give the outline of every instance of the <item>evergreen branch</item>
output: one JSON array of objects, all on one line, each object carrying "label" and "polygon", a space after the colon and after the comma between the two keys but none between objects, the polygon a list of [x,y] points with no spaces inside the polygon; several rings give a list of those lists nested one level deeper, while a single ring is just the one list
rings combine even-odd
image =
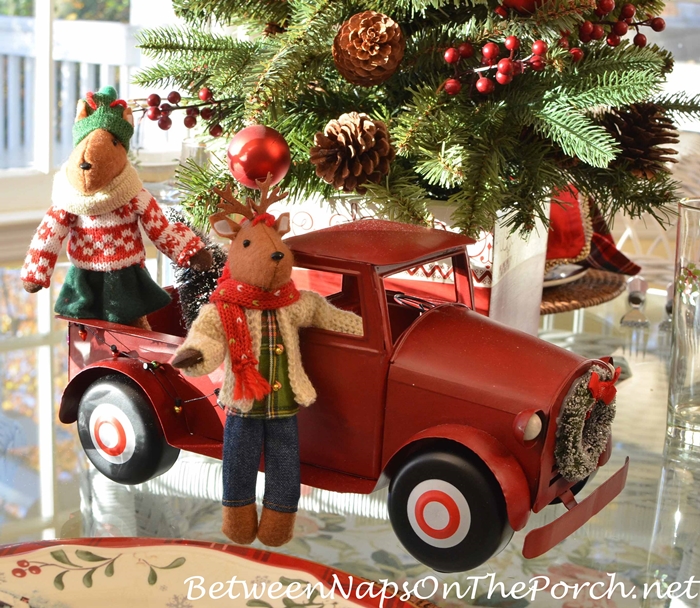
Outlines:
[{"label": "evergreen branch", "polygon": [[379,216],[390,220],[431,226],[432,220],[426,206],[429,200],[428,193],[418,183],[411,171],[400,166],[395,166],[387,177],[380,184],[366,183],[366,198],[371,207]]},{"label": "evergreen branch", "polygon": [[284,23],[289,17],[289,5],[286,1],[276,0],[247,0],[243,2],[236,0],[173,0],[173,5],[176,14],[190,23],[198,23],[212,16],[221,24],[226,25],[252,21],[262,24],[269,23]]},{"label": "evergreen branch", "polygon": [[344,13],[344,5],[337,0],[288,0],[292,10],[291,25],[285,33],[275,36],[263,58],[260,69],[255,71],[246,84],[249,91],[247,112],[250,119],[259,119],[261,112],[275,99],[288,97],[302,83],[297,83],[297,76],[309,59],[316,53],[327,53],[331,45],[335,25]]},{"label": "evergreen branch", "polygon": [[422,160],[417,161],[415,167],[416,173],[422,176],[432,185],[438,185],[443,188],[452,188],[460,184],[464,180],[463,166],[464,148],[460,146],[445,147],[444,141],[441,150],[436,154],[432,154],[426,151]]},{"label": "evergreen branch", "polygon": [[667,113],[678,117],[683,116],[688,116],[696,119],[700,119],[700,95],[690,96],[684,92],[658,96],[652,99],[652,103],[656,104],[664,108]]},{"label": "evergreen branch", "polygon": [[229,36],[217,35],[195,28],[179,28],[175,26],[165,26],[158,28],[137,32],[136,35],[137,47],[143,50],[146,55],[156,59],[160,59],[174,53],[182,53],[200,56],[202,62],[210,61],[211,55],[235,51],[241,45],[239,41]]},{"label": "evergreen branch", "polygon": [[412,101],[404,107],[402,113],[391,130],[392,141],[399,155],[405,155],[410,152],[416,140],[424,129],[430,130],[434,124],[434,116],[437,112],[446,102],[445,97],[438,94],[433,86],[428,85],[412,92]]},{"label": "evergreen branch", "polygon": [[605,74],[596,76],[593,82],[588,78],[582,78],[573,91],[569,92],[561,86],[553,90],[549,98],[565,101],[575,108],[583,110],[589,109],[599,105],[618,107],[643,101],[658,91],[660,87],[660,76],[650,71],[628,71],[626,72],[609,72]]},{"label": "evergreen branch", "polygon": [[617,144],[613,138],[603,128],[564,103],[553,103],[533,112],[535,119],[534,125],[536,130],[560,145],[565,154],[578,158],[586,163],[595,167],[606,167],[619,151]]},{"label": "evergreen branch", "polygon": [[208,72],[204,74],[199,68],[195,68],[183,63],[173,62],[169,61],[145,68],[141,70],[134,76],[133,81],[136,84],[143,87],[152,87],[163,88],[173,87],[191,89],[198,89],[204,86],[209,76]]}]

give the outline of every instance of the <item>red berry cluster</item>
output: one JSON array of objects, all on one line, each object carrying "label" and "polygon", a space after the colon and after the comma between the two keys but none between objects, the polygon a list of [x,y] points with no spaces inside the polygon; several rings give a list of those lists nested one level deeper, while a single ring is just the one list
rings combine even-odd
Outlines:
[{"label": "red berry cluster", "polygon": [[[538,72],[545,68],[545,56],[548,49],[547,44],[541,40],[533,42],[531,55],[523,59],[517,59],[516,55],[521,46],[520,40],[515,36],[508,36],[505,40],[504,45],[510,56],[501,58],[501,50],[497,43],[491,42],[486,43],[481,49],[481,61],[482,67],[460,69],[459,64],[462,60],[471,58],[475,53],[475,49],[471,43],[465,41],[456,47],[449,47],[444,54],[444,58],[447,63],[454,65],[455,72],[454,77],[447,79],[442,86],[448,95],[457,95],[461,90],[464,82],[470,82],[479,93],[486,95],[494,92],[496,82],[501,85],[507,85],[512,81],[514,76],[521,74],[528,68]],[[488,75],[495,70],[495,74],[493,78]]]},{"label": "red berry cluster", "polygon": [[41,574],[41,568],[37,565],[30,565],[30,562],[26,560],[18,560],[17,563],[18,567],[12,570],[12,574],[16,577],[21,578],[26,576],[28,572],[32,574]]},{"label": "red berry cluster", "polygon": [[[666,25],[664,19],[650,16],[645,19],[635,21],[637,10],[636,6],[630,3],[626,3],[621,7],[617,19],[596,21],[586,20],[579,27],[579,40],[583,43],[605,39],[607,44],[612,47],[618,46],[621,41],[621,37],[626,35],[630,27],[634,28],[637,32],[633,39],[633,43],[640,48],[647,45],[647,37],[639,31],[640,26],[648,26],[654,31],[659,32],[663,31]],[[598,0],[595,11],[595,15],[600,18],[610,15],[615,9],[615,0]]]},{"label": "red berry cluster", "polygon": [[[157,121],[160,129],[168,131],[172,126],[171,112],[179,110],[185,110],[184,126],[190,129],[196,126],[198,117],[210,123],[216,116],[216,104],[212,91],[205,86],[198,93],[199,100],[204,103],[197,104],[179,105],[183,97],[176,91],[170,92],[167,97],[167,102],[163,102],[158,94],[150,94],[146,100],[146,107],[142,109],[150,120]],[[214,137],[222,136],[223,128],[219,123],[209,124],[209,134]]]}]

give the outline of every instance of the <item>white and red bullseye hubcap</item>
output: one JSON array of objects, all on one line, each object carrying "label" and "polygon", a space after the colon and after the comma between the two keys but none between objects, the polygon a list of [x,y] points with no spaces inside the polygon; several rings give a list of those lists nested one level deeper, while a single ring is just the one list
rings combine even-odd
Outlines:
[{"label": "white and red bullseye hubcap", "polygon": [[93,444],[102,458],[113,464],[122,464],[126,462],[132,457],[135,447],[135,435],[133,427],[127,416],[117,407],[111,404],[104,403],[97,406],[90,415],[89,426],[90,433]]},{"label": "white and red bullseye hubcap", "polygon": [[431,546],[439,548],[451,548],[462,542],[469,532],[471,521],[471,514],[466,498],[455,486],[443,480],[431,479],[422,482],[415,486],[411,493],[407,502],[407,512],[409,521],[413,530],[419,538]]}]

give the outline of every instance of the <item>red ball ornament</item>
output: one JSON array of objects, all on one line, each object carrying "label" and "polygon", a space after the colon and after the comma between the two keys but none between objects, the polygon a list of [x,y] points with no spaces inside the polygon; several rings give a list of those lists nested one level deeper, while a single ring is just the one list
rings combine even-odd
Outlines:
[{"label": "red ball ornament", "polygon": [[641,48],[646,46],[647,42],[647,38],[644,34],[640,33],[639,33],[637,34],[636,34],[633,40],[634,45],[635,45]]},{"label": "red ball ornament", "polygon": [[583,59],[584,55],[583,51],[579,48],[573,48],[569,50],[570,54],[573,62],[577,63]]},{"label": "red ball ornament", "polygon": [[483,46],[482,50],[482,54],[484,59],[489,61],[498,58],[500,51],[499,46],[491,41]]},{"label": "red ball ornament", "polygon": [[268,173],[272,173],[272,185],[281,181],[288,172],[291,162],[291,158],[289,146],[281,134],[274,129],[261,125],[254,125],[243,129],[234,135],[228,147],[228,164],[233,177],[243,185],[250,188],[257,188],[256,179],[265,179]]},{"label": "red ball ornament", "polygon": [[652,19],[650,24],[653,31],[658,32],[662,32],[665,28],[665,21],[663,18],[657,17],[653,19]]},{"label": "red ball ornament", "polygon": [[476,83],[476,87],[477,91],[481,93],[486,95],[491,93],[495,90],[495,86],[494,81],[488,78],[482,76],[478,79]]},{"label": "red ball ornament", "polygon": [[542,0],[503,0],[503,5],[509,8],[514,10],[522,15],[534,13],[538,6],[542,4]]},{"label": "red ball ornament", "polygon": [[618,46],[619,45],[621,41],[620,36],[616,35],[618,34],[610,33],[612,34],[609,34],[606,41],[609,46],[614,47]]},{"label": "red ball ornament", "polygon": [[445,92],[449,95],[457,95],[461,90],[462,86],[459,80],[450,78],[446,81],[444,85]]},{"label": "red ball ornament", "polygon": [[469,58],[473,56],[474,52],[474,48],[472,44],[468,42],[464,42],[457,47],[460,57],[465,58]]},{"label": "red ball ornament", "polygon": [[505,40],[505,45],[506,49],[514,51],[520,48],[520,43],[519,39],[515,36],[508,36]]},{"label": "red ball ornament", "polygon": [[625,4],[622,8],[620,14],[620,19],[628,19],[633,18],[636,13],[636,7],[632,4]]},{"label": "red ball ornament", "polygon": [[532,51],[534,55],[542,56],[547,53],[548,47],[546,43],[542,40],[538,40],[533,43],[532,47]]},{"label": "red ball ornament", "polygon": [[459,51],[455,48],[451,47],[445,51],[444,56],[444,60],[449,64],[453,64],[459,62],[461,58]]}]

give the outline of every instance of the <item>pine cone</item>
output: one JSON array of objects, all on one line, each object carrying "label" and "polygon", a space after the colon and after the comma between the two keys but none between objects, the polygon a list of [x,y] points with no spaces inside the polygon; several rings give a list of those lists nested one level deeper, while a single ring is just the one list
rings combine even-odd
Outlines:
[{"label": "pine cone", "polygon": [[678,133],[672,120],[665,114],[664,109],[653,103],[630,104],[627,108],[614,109],[604,116],[602,122],[607,131],[620,143],[621,153],[611,165],[626,163],[635,177],[652,180],[660,172],[671,172],[665,163],[678,161],[672,156],[678,153],[676,149],[663,146],[679,143]]},{"label": "pine cone", "polygon": [[396,70],[404,55],[405,45],[403,34],[398,24],[386,15],[372,11],[366,11],[354,15],[342,25],[334,40],[332,52],[336,67],[343,77],[350,82],[362,86],[373,86],[386,81]]},{"label": "pine cone", "polygon": [[351,112],[342,115],[336,120],[331,120],[326,126],[323,133],[317,133],[314,138],[315,145],[310,149],[310,160],[316,167],[316,174],[328,183],[332,184],[336,189],[363,194],[367,190],[361,185],[368,181],[377,183],[389,172],[390,164],[395,156],[395,149],[391,146],[388,130],[383,122],[371,119],[364,113]]}]

